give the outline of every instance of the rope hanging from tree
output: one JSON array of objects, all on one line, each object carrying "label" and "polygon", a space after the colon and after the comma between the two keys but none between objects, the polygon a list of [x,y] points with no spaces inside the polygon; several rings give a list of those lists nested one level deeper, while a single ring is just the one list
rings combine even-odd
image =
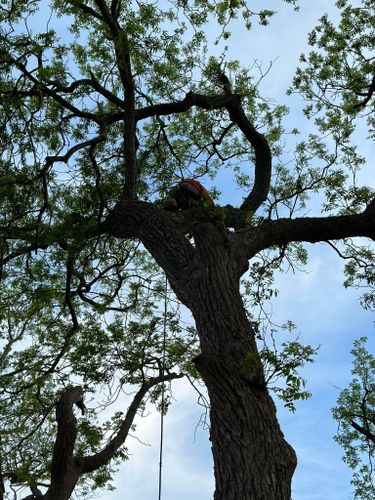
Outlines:
[{"label": "rope hanging from tree", "polygon": [[[158,500],[161,500],[162,488],[162,468],[163,450],[164,428],[165,392],[165,387],[164,382],[162,382],[161,405],[160,433],[159,467],[158,492]],[[166,352],[166,335],[167,313],[167,295],[168,283],[166,275],[165,277],[165,293],[164,297],[163,330],[162,357],[161,373],[164,377],[165,366]]]}]

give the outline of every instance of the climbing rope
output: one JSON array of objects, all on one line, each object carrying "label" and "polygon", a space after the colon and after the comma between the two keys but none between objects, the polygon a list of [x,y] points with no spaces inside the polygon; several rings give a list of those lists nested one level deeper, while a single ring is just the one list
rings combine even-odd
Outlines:
[{"label": "climbing rope", "polygon": [[[164,428],[164,417],[165,395],[165,385],[163,381],[162,385],[161,402],[160,436],[159,463],[158,495],[158,500],[161,500],[162,486],[162,468],[163,450]],[[166,275],[165,278],[165,284],[164,307],[163,336],[162,351],[162,362],[161,373],[163,377],[164,375],[166,354],[166,336],[167,314],[167,293],[168,283]]]}]

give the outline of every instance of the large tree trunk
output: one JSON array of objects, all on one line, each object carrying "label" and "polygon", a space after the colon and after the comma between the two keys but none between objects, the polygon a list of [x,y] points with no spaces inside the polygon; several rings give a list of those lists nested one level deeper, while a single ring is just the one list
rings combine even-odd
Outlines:
[{"label": "large tree trunk", "polygon": [[[121,237],[140,237],[145,246],[164,270],[176,295],[190,310],[194,316],[200,340],[201,353],[194,362],[208,389],[211,407],[211,436],[216,482],[215,500],[290,500],[291,480],[296,464],[296,457],[293,450],[285,440],[277,421],[275,407],[266,387],[262,366],[259,359],[254,333],[245,311],[239,288],[240,277],[246,271],[248,250],[241,235],[229,231],[220,220],[189,223],[189,214],[185,217],[186,226],[178,215],[174,217],[145,203],[139,202],[120,202],[107,222],[111,235]],[[191,234],[194,238],[194,245],[189,240]],[[255,233],[254,238],[260,240]]]},{"label": "large tree trunk", "polygon": [[215,500],[287,500],[291,499],[291,480],[296,464],[296,457],[294,451],[285,440],[277,422],[275,406],[265,387],[258,387],[242,376],[237,366],[244,361],[226,353],[217,360],[203,357],[197,360],[197,366],[207,387],[210,400],[211,439],[216,483]]},{"label": "large tree trunk", "polygon": [[193,290],[192,308],[201,342],[202,353],[196,360],[196,365],[207,387],[210,400],[211,437],[216,483],[215,500],[289,500],[291,496],[291,480],[296,464],[296,453],[285,440],[277,421],[275,406],[265,385],[263,370],[259,359],[252,326],[247,317],[239,290],[239,278],[238,265],[228,247],[210,239],[210,235],[206,232],[201,250],[197,242],[199,277]]}]

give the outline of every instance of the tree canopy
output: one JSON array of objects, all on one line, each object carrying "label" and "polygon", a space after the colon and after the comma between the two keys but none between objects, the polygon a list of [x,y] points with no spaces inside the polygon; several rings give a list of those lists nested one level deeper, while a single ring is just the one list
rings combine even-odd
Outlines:
[{"label": "tree canopy", "polygon": [[[356,7],[346,0],[336,2],[342,17],[337,27],[324,16],[309,38],[313,51],[303,56],[289,93],[299,92],[307,99],[306,115],[315,120],[316,133],[297,141],[291,162],[287,156],[286,107],[263,99],[258,86],[264,75],[227,58],[226,51],[211,50],[230,42],[232,23],[238,16],[249,30],[254,22],[268,24],[274,14],[269,10],[254,12],[246,1],[172,1],[160,2],[113,0],[30,0],[2,2],[0,36],[0,202],[1,468],[2,486],[29,488],[29,498],[66,499],[74,489],[85,495],[98,488],[108,487],[116,465],[127,458],[125,443],[136,416],[149,401],[165,412],[168,406],[170,381],[186,376],[194,385],[201,378],[208,388],[217,491],[216,500],[240,498],[236,489],[230,489],[239,463],[252,464],[257,451],[264,471],[250,472],[242,487],[244,499],[271,498],[262,474],[271,479],[267,485],[278,500],[290,498],[290,479],[295,466],[295,454],[283,438],[268,391],[273,389],[289,409],[309,394],[298,371],[317,351],[295,340],[282,343],[277,332],[262,327],[262,304],[274,295],[274,274],[307,265],[306,243],[327,242],[346,261],[347,285],[371,285],[363,299],[365,307],[373,307],[374,253],[368,241],[375,239],[374,188],[358,183],[358,171],[365,162],[351,139],[359,123],[367,125],[370,139],[374,132],[374,74],[373,42],[374,6],[366,0]],[[217,208],[201,207],[171,214],[163,211],[163,200],[170,187],[186,177],[208,182]],[[225,168],[244,196],[237,208],[226,202],[215,179]],[[128,410],[117,412],[106,422],[98,422],[98,412],[126,393]],[[181,303],[193,313],[195,327],[185,323]],[[238,419],[243,428],[228,431],[228,422]],[[227,464],[222,453],[231,442],[233,451]],[[247,449],[243,456],[235,454],[239,444]],[[91,392],[93,404],[83,402]],[[168,391],[162,404],[163,387]],[[293,330],[291,321],[283,329]]]}]

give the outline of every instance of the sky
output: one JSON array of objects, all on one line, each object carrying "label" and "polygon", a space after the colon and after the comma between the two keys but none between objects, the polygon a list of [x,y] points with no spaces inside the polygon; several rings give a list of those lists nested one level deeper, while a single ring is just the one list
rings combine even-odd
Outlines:
[{"label": "sky", "polygon": [[[365,335],[369,338],[367,346],[371,353],[375,351],[372,314],[361,307],[357,290],[343,288],[343,263],[327,245],[309,245],[308,272],[278,276],[276,285],[281,293],[271,304],[273,319],[278,324],[290,318],[297,326],[301,342],[321,347],[315,362],[301,371],[313,395],[310,400],[297,403],[297,412],[291,413],[276,400],[279,422],[287,440],[295,448],[298,458],[298,465],[293,479],[292,500],[346,500],[352,498],[351,472],[341,460],[343,450],[332,440],[338,426],[331,416],[331,411],[341,390],[351,381],[351,354],[353,340]],[[266,66],[273,60],[273,70],[262,83],[263,95],[280,103],[285,103],[292,107],[290,116],[291,126],[307,132],[310,126],[302,117],[303,101],[297,97],[286,97],[285,92],[291,82],[301,51],[307,51],[306,37],[324,11],[337,18],[334,2],[325,0],[301,1],[301,12],[295,13],[291,7],[276,0],[262,2],[254,1],[254,10],[260,5],[278,10],[269,28],[255,27],[250,34],[238,28],[227,42],[230,56],[251,65],[255,58]],[[211,500],[214,490],[213,469],[208,430],[201,425],[203,410],[197,403],[197,394],[183,379],[173,383],[174,402],[165,419],[162,488],[162,500]],[[120,469],[115,479],[116,492],[97,496],[102,500],[149,500],[158,498],[159,431],[160,415],[150,410],[148,417],[137,421],[136,435],[127,441],[130,458]],[[232,198],[219,201],[227,203],[240,202],[241,193],[224,189],[223,195]],[[366,153],[371,149],[358,133],[357,138]],[[365,172],[366,181],[374,185],[374,174]],[[230,180],[223,177],[223,184]]]}]

